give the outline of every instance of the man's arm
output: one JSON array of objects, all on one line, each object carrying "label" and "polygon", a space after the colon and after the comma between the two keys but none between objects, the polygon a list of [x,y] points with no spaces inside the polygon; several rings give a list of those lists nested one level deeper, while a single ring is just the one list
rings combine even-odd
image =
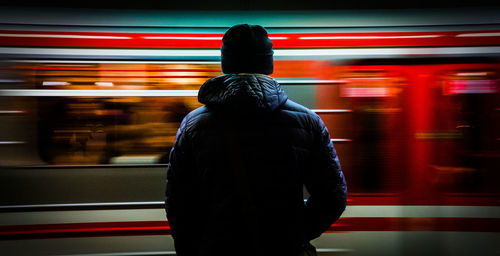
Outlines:
[{"label": "man's arm", "polygon": [[194,174],[194,169],[191,144],[189,137],[186,133],[185,121],[183,121],[177,133],[175,142],[170,154],[167,175],[165,206],[166,213],[172,235],[174,239],[177,255],[192,255],[191,250],[195,250],[197,241],[196,238],[199,231],[197,225],[200,221],[196,215],[198,203],[197,192],[199,188],[196,184],[197,177]]},{"label": "man's arm", "polygon": [[332,225],[340,216],[345,209],[347,201],[347,188],[345,179],[340,166],[339,160],[327,129],[321,119],[318,117],[317,130],[318,138],[315,142],[315,148],[312,153],[311,160],[311,168],[307,170],[304,176],[305,185],[310,195],[305,205],[305,237],[308,241],[318,237]]}]

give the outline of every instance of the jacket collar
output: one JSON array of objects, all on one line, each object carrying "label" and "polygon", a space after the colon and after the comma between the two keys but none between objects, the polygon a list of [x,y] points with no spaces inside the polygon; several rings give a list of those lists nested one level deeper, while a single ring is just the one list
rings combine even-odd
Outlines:
[{"label": "jacket collar", "polygon": [[253,74],[242,73],[238,74],[226,74],[210,79],[203,84],[199,91],[198,98],[199,102],[213,108],[260,111],[273,111],[286,102],[287,96],[277,81],[267,75],[259,74]]}]

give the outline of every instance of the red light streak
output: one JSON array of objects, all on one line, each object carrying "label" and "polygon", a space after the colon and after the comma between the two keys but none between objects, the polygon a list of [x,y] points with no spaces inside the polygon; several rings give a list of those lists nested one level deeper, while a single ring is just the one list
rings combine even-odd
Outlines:
[{"label": "red light streak", "polygon": [[[41,46],[64,47],[120,47],[175,48],[220,48],[223,34],[217,33],[135,33],[101,32],[57,31],[33,31],[11,30],[0,30],[0,45],[9,46]],[[498,45],[498,41],[494,41],[490,38],[500,36],[500,32],[496,30],[485,30],[472,33],[465,31],[436,31],[434,35],[427,32],[367,32],[325,33],[283,33],[269,34],[271,40],[275,40],[274,48],[284,48],[297,47],[301,48],[318,47],[374,47],[397,46],[423,46]]]}]

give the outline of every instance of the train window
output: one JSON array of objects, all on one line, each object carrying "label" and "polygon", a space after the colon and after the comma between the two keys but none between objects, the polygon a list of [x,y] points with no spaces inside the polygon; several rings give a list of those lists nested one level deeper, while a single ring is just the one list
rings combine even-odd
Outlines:
[{"label": "train window", "polygon": [[[12,89],[16,97],[12,97],[9,102],[4,100],[4,111],[20,102],[19,110],[29,123],[22,125],[4,118],[6,131],[18,130],[17,134],[22,137],[31,134],[29,138],[20,139],[12,135],[9,140],[15,142],[23,141],[22,145],[11,145],[1,148],[6,152],[13,152],[13,147],[20,147],[14,155],[25,156],[28,148],[36,157],[25,163],[13,157],[9,164],[2,160],[2,165],[76,165],[166,163],[180,123],[185,115],[201,105],[197,100],[197,91],[206,80],[221,74],[220,64],[214,62],[150,61],[37,61],[12,62],[5,70],[7,74],[19,73],[26,86],[14,85],[4,89]],[[310,107],[314,106],[314,83],[321,72],[330,65],[328,61],[276,61],[273,77],[280,77],[283,86],[292,98]],[[25,129],[32,132],[21,131]]]},{"label": "train window", "polygon": [[401,73],[382,70],[355,69],[341,74],[340,78],[345,82],[339,88],[339,100],[344,102],[346,108],[352,111],[340,126],[349,126],[348,136],[351,142],[338,145],[339,150],[343,151],[342,162],[344,171],[348,179],[351,192],[395,192],[400,190],[405,186],[404,177],[404,161],[405,157],[404,142],[404,90],[406,81]]},{"label": "train window", "polygon": [[[57,165],[75,165],[149,163],[165,162],[181,120],[189,111],[201,105],[197,102],[196,91],[205,80],[220,74],[219,64],[119,64],[109,63],[76,64],[60,63],[46,64],[20,63],[11,69],[21,73],[32,87],[30,98],[16,97],[18,102],[33,102],[34,108],[30,112],[36,112],[32,129],[36,131],[35,147],[42,163]],[[30,93],[19,89],[18,93]]]},{"label": "train window", "polygon": [[166,98],[150,97],[136,97],[118,98],[114,97],[98,98],[77,97],[75,98],[45,98],[39,99],[38,147],[41,158],[46,162],[52,164],[103,164],[156,163],[161,162],[168,152],[174,141],[176,132],[182,119],[193,107],[193,99],[170,97]]},{"label": "train window", "polygon": [[498,160],[500,156],[499,138],[500,134],[500,119],[498,73],[493,70],[483,69],[445,71],[439,75],[438,84],[434,89],[433,96],[437,102],[435,123],[436,129],[448,132],[436,138],[433,142],[433,150],[431,166],[434,173],[436,186],[443,192],[492,192],[498,190],[496,182],[499,177],[498,171],[500,167]]}]

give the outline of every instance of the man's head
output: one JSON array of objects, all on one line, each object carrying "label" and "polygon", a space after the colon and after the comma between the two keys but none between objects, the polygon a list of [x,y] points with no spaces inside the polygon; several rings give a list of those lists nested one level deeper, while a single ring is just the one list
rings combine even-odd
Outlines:
[{"label": "man's head", "polygon": [[258,25],[239,24],[233,26],[224,34],[223,43],[221,50],[221,64],[223,73],[252,73],[269,74],[273,73],[273,57],[272,42],[269,38],[265,29]]}]

